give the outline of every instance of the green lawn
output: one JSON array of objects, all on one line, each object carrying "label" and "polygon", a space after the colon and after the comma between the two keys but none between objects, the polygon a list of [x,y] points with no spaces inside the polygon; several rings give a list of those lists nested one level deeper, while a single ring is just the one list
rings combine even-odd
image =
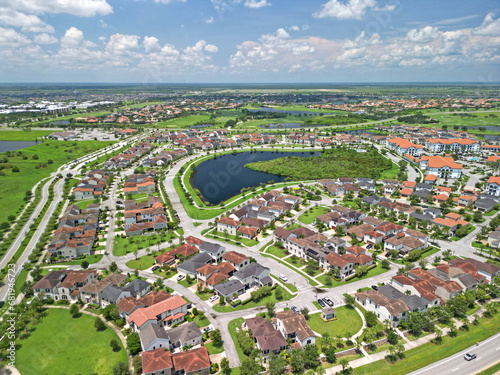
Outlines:
[{"label": "green lawn", "polygon": [[302,222],[304,224],[312,224],[315,220],[316,216],[318,216],[331,211],[331,209],[326,207],[319,206],[315,206],[310,208],[303,214],[298,218],[298,221]]},{"label": "green lawn", "polygon": [[279,258],[283,258],[290,255],[285,253],[285,249],[281,249],[273,245],[271,246],[269,246],[265,252],[276,256]]},{"label": "green lawn", "polygon": [[81,210],[86,209],[89,204],[91,204],[95,203],[94,200],[95,199],[87,199],[89,200],[75,201],[74,204],[76,204]]},{"label": "green lawn", "polygon": [[244,354],[238,342],[236,334],[236,328],[237,328],[241,329],[241,325],[245,322],[243,318],[237,318],[232,320],[231,320],[228,325],[228,329],[234,343],[241,363],[243,363],[246,358],[247,358]]},{"label": "green lawn", "polygon": [[61,265],[81,265],[82,261],[86,261],[90,264],[93,264],[98,262],[102,259],[103,255],[101,254],[94,254],[86,257],[82,259],[80,259],[64,262],[54,264],[58,266]]},{"label": "green lawn", "polygon": [[497,363],[491,367],[477,374],[478,375],[493,375],[497,374],[498,375],[498,373],[500,370],[500,363]]},{"label": "green lawn", "polygon": [[[251,301],[245,305],[241,304],[234,308],[230,305],[226,303],[226,304],[222,306],[219,304],[213,306],[213,309],[218,312],[229,312],[247,309],[252,308],[259,306],[264,306],[268,302],[277,302],[275,295],[273,290],[272,294],[267,296],[263,298],[257,302]],[[281,301],[285,301],[289,300],[295,296],[291,294],[282,287],[278,285],[276,288],[280,288],[282,291],[282,295],[283,297]]]},{"label": "green lawn", "polygon": [[382,360],[354,369],[354,375],[365,375],[380,374],[403,375],[438,361],[465,349],[479,341],[481,341],[495,334],[499,331],[500,323],[500,314],[490,319],[480,318],[480,322],[478,326],[471,325],[469,332],[458,331],[458,336],[454,338],[447,336],[443,336],[443,345],[436,345],[429,343],[425,344],[406,352],[406,358],[394,364],[389,364],[384,360]]},{"label": "green lawn", "polygon": [[347,333],[354,336],[362,327],[362,320],[356,309],[351,309],[346,306],[335,307],[337,320],[325,322],[321,319],[321,313],[317,313],[310,316],[308,323],[311,329],[316,332],[321,334],[328,333],[333,337],[337,337],[340,336],[345,337]]},{"label": "green lawn", "polygon": [[[317,278],[318,281],[322,283],[325,287],[330,288],[331,288],[347,284],[372,277],[383,273],[389,271],[388,269],[384,269],[380,263],[377,266],[372,269],[370,269],[366,275],[360,278],[356,277],[351,278],[347,281],[336,281],[333,277],[326,275],[322,275]],[[326,284],[326,280],[329,276],[332,280],[332,284],[331,286],[327,286]]]},{"label": "green lawn", "polygon": [[380,177],[380,179],[385,179],[383,178],[392,179],[396,179],[399,173],[399,169],[400,170],[398,165],[391,161],[392,165],[390,169],[383,172],[382,173]]},{"label": "green lawn", "polygon": [[[47,314],[42,320],[28,338],[19,342],[20,346],[16,353],[16,366],[23,375],[41,375],[46,374],[55,375],[96,373],[101,374],[111,374],[114,367],[119,360],[128,364],[127,354],[115,332],[109,327],[98,333],[94,327],[94,317],[83,314],[77,318],[72,318],[67,309],[48,309]],[[111,339],[115,339],[120,343],[121,351],[113,352],[110,346]]]},{"label": "green lawn", "polygon": [[194,320],[195,322],[200,328],[208,326],[210,323],[208,319],[203,314],[203,319],[202,317],[201,319],[199,314],[198,316],[196,316]]},{"label": "green lawn", "polygon": [[144,257],[140,257],[136,260],[131,260],[126,263],[127,266],[133,269],[142,270],[146,269],[153,266],[155,262],[155,259],[151,256],[142,256]]},{"label": "green lawn", "polygon": [[210,355],[221,353],[224,351],[224,347],[222,346],[218,347],[216,346],[211,342],[210,342],[205,345]]},{"label": "green lawn", "polygon": [[34,130],[28,131],[21,130],[17,131],[0,131],[0,141],[34,141],[39,138],[46,136],[54,132],[55,131]]},{"label": "green lawn", "polygon": [[154,234],[143,236],[135,236],[126,238],[116,237],[114,243],[113,255],[117,256],[121,256],[126,254],[131,253],[137,250],[143,249],[165,242],[169,241],[170,238],[175,238],[176,236],[171,230],[160,238],[160,234]]},{"label": "green lawn", "polygon": [[186,279],[187,278],[185,278],[180,281],[178,281],[179,284],[187,288],[188,288],[193,285],[196,284],[196,279],[191,279],[191,283],[188,283]]},{"label": "green lawn", "polygon": [[469,316],[474,314],[481,306],[479,304],[475,304],[473,307],[466,311],[466,314],[469,315]]},{"label": "green lawn", "polygon": [[26,281],[28,275],[31,270],[29,270],[23,269],[19,274],[15,282],[14,289],[16,297],[20,292],[21,288]]},{"label": "green lawn", "polygon": [[[17,153],[11,153],[16,156],[7,157],[8,163],[0,163],[0,166],[6,167],[2,171],[6,176],[1,176],[2,186],[2,195],[0,199],[3,208],[3,212],[2,216],[6,219],[9,215],[15,215],[18,210],[25,205],[23,199],[27,190],[31,190],[34,185],[43,178],[47,177],[60,166],[65,163],[109,145],[114,142],[85,141],[71,142],[48,141],[20,150],[22,155],[17,156]],[[17,166],[20,172],[13,172],[10,166]],[[23,155],[28,158],[23,161]],[[2,157],[7,153],[0,153]],[[49,159],[53,161],[49,165]],[[32,159],[37,156],[39,159]]]}]

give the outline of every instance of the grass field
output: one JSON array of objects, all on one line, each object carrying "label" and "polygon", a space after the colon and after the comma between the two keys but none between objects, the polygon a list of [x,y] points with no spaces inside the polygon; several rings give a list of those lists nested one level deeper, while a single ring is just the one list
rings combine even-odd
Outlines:
[{"label": "grass field", "polygon": [[9,131],[0,131],[0,141],[34,141],[38,138],[46,136],[54,132],[52,131],[33,130],[31,131]]},{"label": "grass field", "polygon": [[377,266],[372,269],[370,269],[366,275],[360,278],[356,277],[354,277],[350,279],[346,282],[347,281],[337,281],[332,278],[332,285],[327,287],[326,282],[326,278],[331,276],[325,275],[320,276],[316,279],[320,282],[327,288],[330,288],[339,286],[365,279],[370,278],[383,273],[389,271],[388,269],[384,269],[381,265],[380,262]]},{"label": "grass field", "polygon": [[[69,160],[73,160],[79,157],[105,147],[114,142],[85,141],[79,142],[69,142],[47,141],[47,142],[33,146],[20,150],[23,154],[18,156],[16,152],[11,152],[16,156],[8,157],[7,163],[0,163],[5,168],[1,171],[6,174],[0,177],[2,185],[2,193],[0,197],[0,203],[3,208],[3,216],[5,219],[10,215],[15,215],[18,210],[24,205],[23,199],[27,190],[31,190],[34,185],[40,180],[48,176],[60,166]],[[11,166],[17,166],[20,172],[13,172]],[[1,153],[0,157],[4,157],[7,153]],[[23,155],[28,158],[23,161]],[[36,168],[41,164],[46,166]],[[49,160],[52,160],[52,164],[49,164]]]},{"label": "grass field", "polygon": [[116,256],[121,256],[126,254],[131,253],[137,250],[144,249],[148,247],[156,245],[159,243],[168,242],[172,238],[176,238],[175,234],[171,231],[170,231],[161,238],[159,234],[155,234],[144,236],[137,236],[125,238],[115,237],[113,253]]},{"label": "grass field", "polygon": [[469,347],[495,334],[499,331],[500,323],[500,313],[490,319],[480,318],[478,326],[471,325],[469,332],[458,331],[458,336],[454,338],[444,335],[442,345],[435,345],[431,342],[405,352],[406,358],[394,364],[389,364],[384,360],[382,360],[354,369],[354,375],[372,375],[381,374],[401,375],[409,373],[445,358]]},{"label": "grass field", "polygon": [[273,246],[268,247],[266,251],[267,253],[272,254],[280,258],[283,258],[287,256],[289,254],[286,254],[284,249],[281,249],[273,245]]},{"label": "grass field", "polygon": [[392,166],[390,169],[383,172],[382,173],[380,177],[380,179],[385,179],[383,178],[392,179],[397,179],[397,177],[399,173],[399,166],[394,163],[391,160]]},{"label": "grass field", "polygon": [[238,318],[231,320],[228,325],[228,329],[234,343],[241,363],[243,363],[246,358],[247,358],[243,352],[238,342],[236,334],[236,328],[240,329],[242,324],[244,323],[244,319],[242,318]]},{"label": "grass field", "polygon": [[146,269],[154,265],[155,261],[155,259],[151,256],[144,256],[142,257],[141,257],[136,260],[131,260],[126,263],[127,266],[133,269],[142,270]]},{"label": "grass field", "polygon": [[[126,352],[116,334],[110,327],[98,333],[94,327],[94,318],[84,314],[77,318],[72,318],[67,309],[49,309],[46,315],[27,339],[20,341],[20,347],[16,353],[16,366],[23,375],[41,375],[48,374],[53,375],[74,374],[78,373],[83,374],[95,373],[102,374],[111,374],[114,366],[120,361],[128,363]],[[121,351],[113,352],[110,346],[111,339],[116,339],[120,344]]]},{"label": "grass field", "polygon": [[[213,306],[213,309],[218,312],[229,312],[247,309],[259,306],[264,306],[268,302],[277,302],[275,295],[273,290],[272,294],[267,296],[263,298],[257,302],[251,301],[245,305],[241,304],[234,308],[226,303],[223,307],[219,304]],[[281,301],[286,301],[290,299],[295,296],[291,294],[282,287],[278,286],[275,288],[280,288],[282,292],[283,297]]]},{"label": "grass field", "polygon": [[356,310],[345,306],[335,307],[337,319],[329,322],[326,322],[321,319],[321,313],[311,315],[308,324],[312,330],[320,334],[329,333],[331,337],[344,337],[349,333],[351,336],[356,334],[362,327],[362,319]]},{"label": "grass field", "polygon": [[205,345],[210,355],[221,353],[224,351],[224,347],[222,346],[218,347],[216,346],[211,342],[210,342]]},{"label": "grass field", "polygon": [[90,264],[96,263],[100,261],[104,255],[100,254],[93,254],[95,255],[90,255],[84,258],[85,259],[80,259],[64,262],[54,264],[57,266],[62,265],[81,265],[82,261],[86,261]]},{"label": "grass field", "polygon": [[319,206],[314,206],[308,210],[298,218],[298,221],[302,222],[304,224],[312,224],[315,220],[316,216],[318,216],[331,211],[330,208]]}]

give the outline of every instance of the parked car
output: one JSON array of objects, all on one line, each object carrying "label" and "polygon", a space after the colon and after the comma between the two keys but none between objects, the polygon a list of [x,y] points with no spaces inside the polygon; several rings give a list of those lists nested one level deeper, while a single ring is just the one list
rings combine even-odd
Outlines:
[{"label": "parked car", "polygon": [[279,277],[279,279],[283,281],[283,282],[287,282],[288,281],[286,276],[284,274],[280,274]]},{"label": "parked car", "polygon": [[178,275],[177,277],[177,281],[180,281],[185,278],[185,276],[181,274],[182,275]]},{"label": "parked car", "polygon": [[470,361],[474,359],[476,359],[477,355],[476,357],[476,354],[472,353],[467,353],[464,357],[465,360]]},{"label": "parked car", "polygon": [[372,244],[368,244],[366,247],[366,249],[368,249],[372,248]]},{"label": "parked car", "polygon": [[298,313],[299,311],[299,309],[295,306],[291,306],[291,310],[294,312]]},{"label": "parked car", "polygon": [[325,307],[326,305],[324,301],[320,298],[317,300],[318,304],[322,307]]},{"label": "parked car", "polygon": [[157,266],[153,266],[151,269],[152,272],[153,270],[153,272],[159,269],[160,267],[156,265]]},{"label": "parked car", "polygon": [[329,305],[331,307],[335,306],[334,305],[333,301],[327,297],[324,297],[323,299],[325,303]]},{"label": "parked car", "polygon": [[376,285],[372,285],[371,288],[376,291],[378,290],[378,286]]},{"label": "parked car", "polygon": [[213,295],[213,296],[209,298],[209,302],[213,302],[219,298],[219,296],[217,295]]}]

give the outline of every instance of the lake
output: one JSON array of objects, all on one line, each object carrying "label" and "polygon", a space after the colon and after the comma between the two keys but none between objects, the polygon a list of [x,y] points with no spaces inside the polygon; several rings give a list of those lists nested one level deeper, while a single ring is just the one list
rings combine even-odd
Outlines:
[{"label": "lake", "polygon": [[32,141],[0,141],[0,152],[13,151],[14,151],[26,148],[37,144],[36,142]]},{"label": "lake", "polygon": [[[293,110],[284,110],[273,108],[259,108],[257,109],[252,109],[247,111],[250,113],[262,112],[275,113],[286,113],[286,114],[299,116],[300,115],[313,115],[317,116],[321,114],[322,113],[316,112],[303,111]],[[333,113],[324,112],[325,116],[327,114],[336,114],[332,112]]]},{"label": "lake", "polygon": [[500,132],[500,126],[496,126],[492,125],[494,126],[469,126],[466,128],[471,129],[475,129],[484,128],[489,131],[496,131]]},{"label": "lake", "polygon": [[59,121],[55,121],[48,124],[52,126],[66,125],[70,125],[70,121],[66,120],[61,120]]},{"label": "lake", "polygon": [[242,188],[257,187],[261,183],[267,183],[272,180],[276,182],[281,182],[285,180],[285,176],[278,176],[271,174],[252,170],[244,167],[247,163],[272,160],[277,158],[291,156],[303,157],[318,156],[320,152],[281,152],[277,151],[273,152],[268,151],[262,152],[258,151],[255,153],[247,152],[232,154],[228,154],[207,160],[199,164],[196,170],[191,177],[190,182],[194,189],[199,189],[205,201],[212,204],[216,204],[240,193]]},{"label": "lake", "polygon": [[270,124],[267,124],[258,126],[261,128],[272,129],[291,128],[301,128],[310,126],[312,125],[308,125],[300,123],[274,123]]}]

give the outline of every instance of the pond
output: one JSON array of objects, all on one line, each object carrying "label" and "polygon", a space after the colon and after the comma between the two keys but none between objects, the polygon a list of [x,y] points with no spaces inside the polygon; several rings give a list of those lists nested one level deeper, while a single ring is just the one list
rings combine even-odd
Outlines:
[{"label": "pond", "polygon": [[471,129],[475,129],[484,128],[489,131],[496,131],[500,132],[500,126],[496,126],[492,125],[494,126],[469,126],[466,128]]},{"label": "pond", "polygon": [[225,155],[210,159],[199,164],[191,177],[190,182],[192,186],[200,191],[205,201],[212,204],[216,204],[240,193],[242,188],[257,187],[261,183],[267,183],[272,180],[275,182],[281,182],[285,180],[286,176],[278,176],[271,174],[252,170],[244,167],[247,163],[272,160],[278,158],[290,156],[304,157],[319,156],[320,152],[283,152],[257,151],[256,153],[246,152]]},{"label": "pond", "polygon": [[301,123],[274,123],[270,124],[267,124],[258,126],[261,128],[272,129],[291,128],[301,128],[309,126],[312,126],[310,125],[309,125]]},{"label": "pond", "polygon": [[[278,113],[286,113],[286,114],[299,116],[300,115],[311,115],[318,116],[322,113],[316,112],[303,111],[293,110],[284,110],[273,108],[257,108],[259,109],[254,109],[248,110],[248,112],[253,113],[259,112]],[[328,112],[324,112],[324,114],[328,114]],[[336,113],[331,112],[330,114],[334,114]]]},{"label": "pond", "polygon": [[36,142],[32,141],[0,141],[0,152],[13,151],[14,151],[26,148],[37,144]]},{"label": "pond", "polygon": [[52,126],[66,125],[70,125],[70,121],[66,120],[62,120],[58,121],[54,121],[50,123],[48,124]]}]

